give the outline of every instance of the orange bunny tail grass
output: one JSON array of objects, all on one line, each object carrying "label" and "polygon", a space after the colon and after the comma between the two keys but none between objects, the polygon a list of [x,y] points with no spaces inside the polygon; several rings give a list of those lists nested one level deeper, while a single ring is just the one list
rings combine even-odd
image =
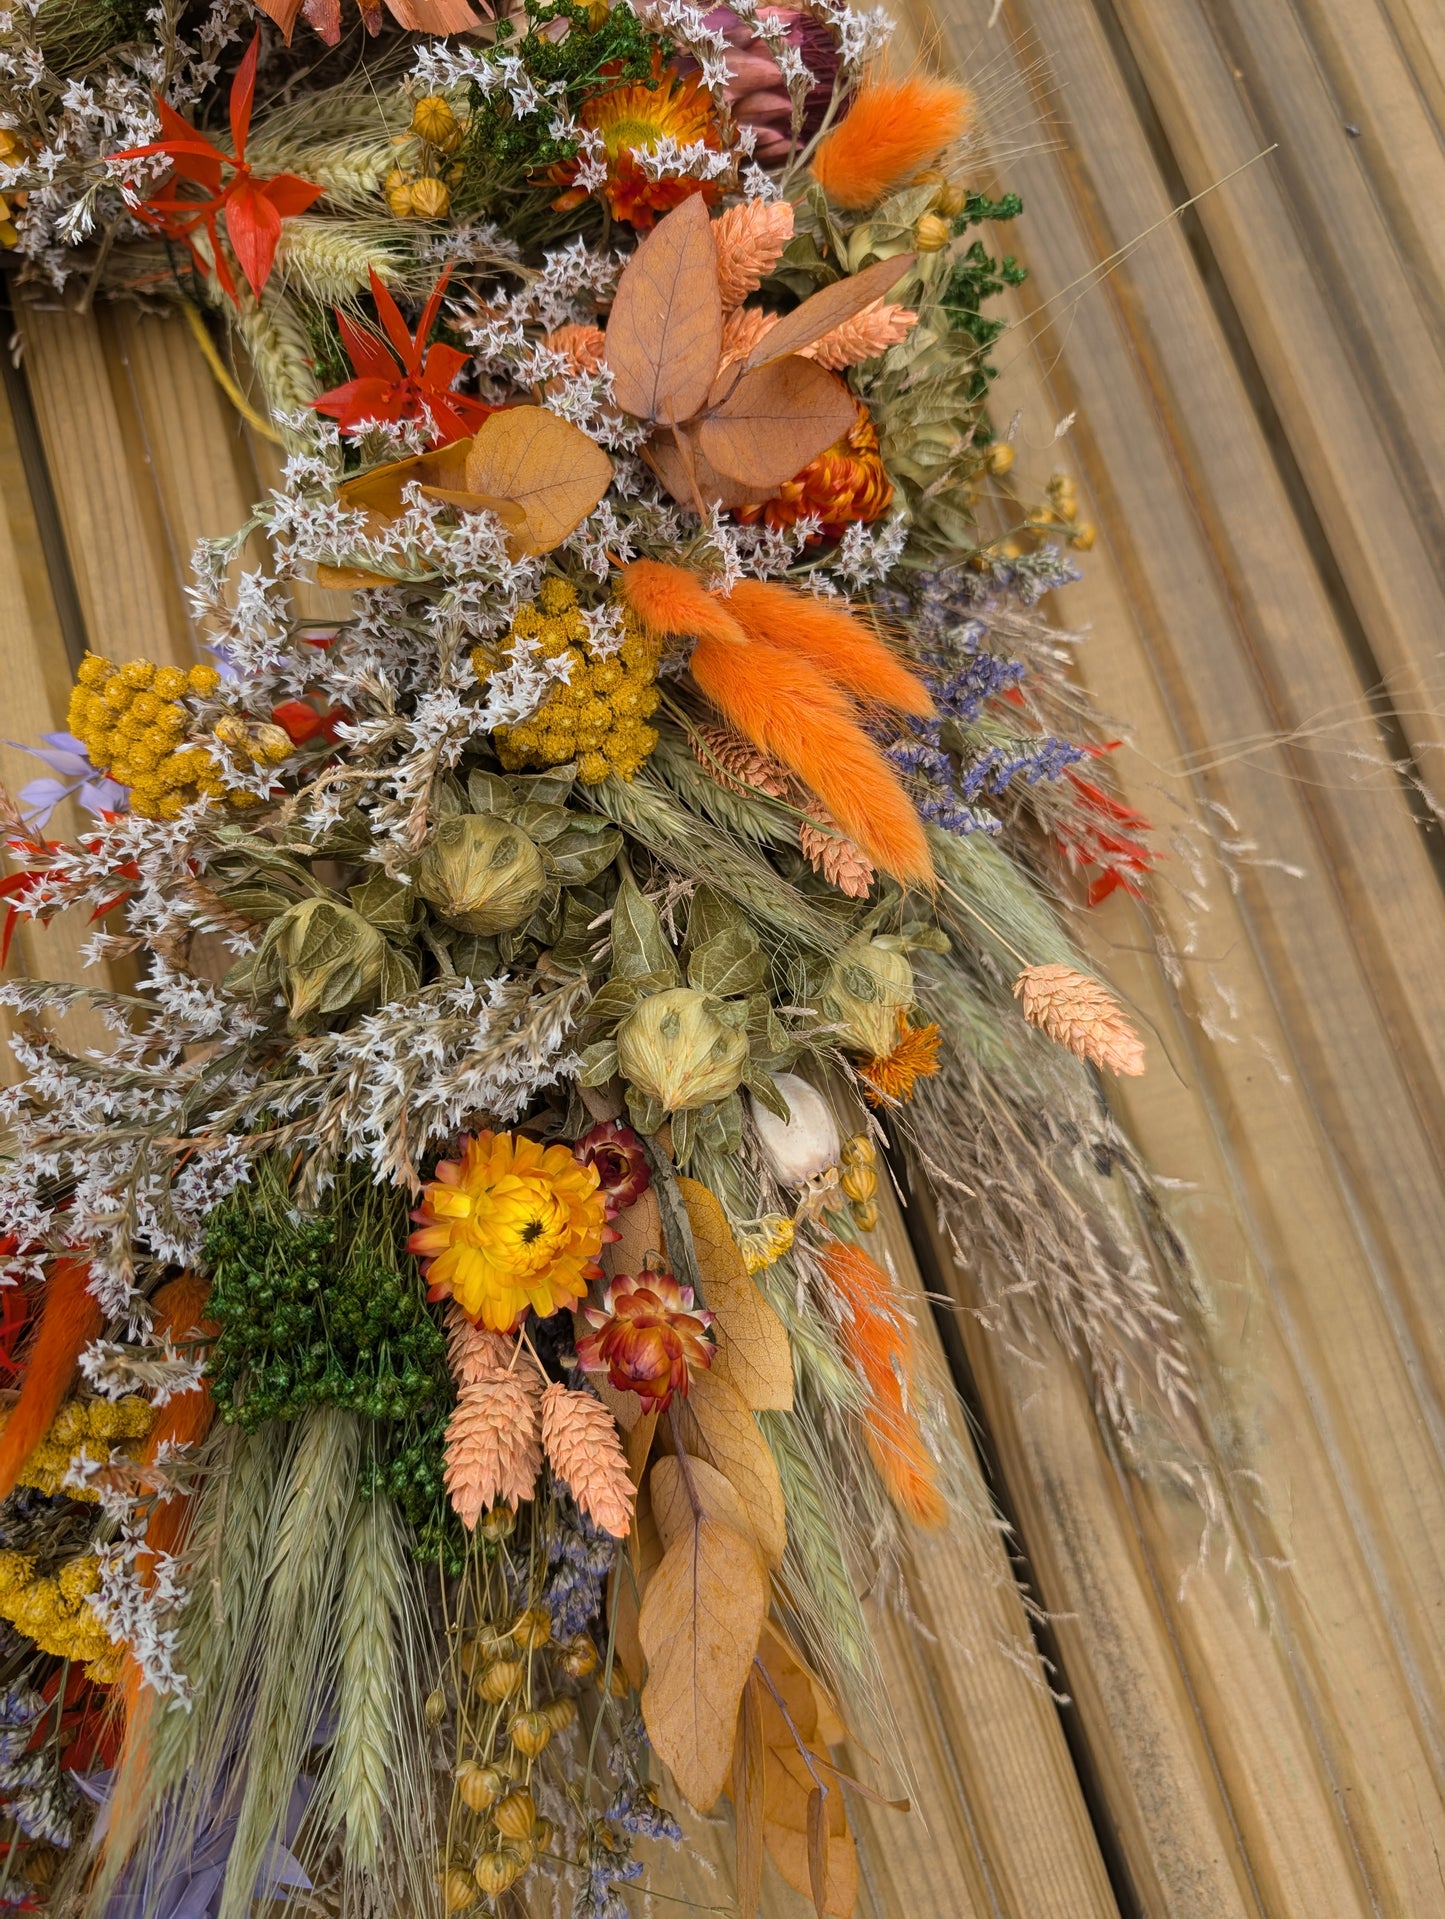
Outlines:
[{"label": "orange bunny tail grass", "polygon": [[914,1354],[911,1326],[893,1301],[893,1286],[885,1270],[855,1245],[831,1239],[821,1254],[823,1268],[842,1308],[841,1338],[846,1354],[870,1395],[863,1417],[865,1438],[870,1456],[893,1502],[915,1525],[937,1530],[947,1522],[947,1506],[937,1480],[937,1470],[910,1407],[914,1374]]},{"label": "orange bunny tail grass", "polygon": [[859,700],[872,701],[921,718],[933,714],[933,702],[924,684],[884,645],[872,630],[845,608],[776,583],[740,580],[725,603],[749,636],[803,656],[827,678]]},{"label": "orange bunny tail grass", "polygon": [[111,1885],[134,1849],[153,1804],[149,1787],[151,1732],[159,1695],[144,1684],[140,1666],[132,1655],[126,1654],[120,1681],[112,1691],[109,1710],[119,1715],[124,1728],[100,1849],[99,1876],[101,1886]]},{"label": "orange bunny tail grass", "polygon": [[663,638],[707,638],[727,644],[738,644],[746,638],[740,626],[717,598],[707,592],[698,576],[689,570],[642,558],[631,563],[621,572],[619,584],[626,601],[649,631]]},{"label": "orange bunny tail grass", "polygon": [[845,118],[824,137],[813,158],[812,173],[834,204],[847,209],[865,209],[898,186],[961,135],[968,122],[972,102],[967,91],[953,84],[921,75],[897,81],[881,80],[863,84]]},{"label": "orange bunny tail grass", "polygon": [[0,1436],[0,1500],[9,1496],[26,1461],[44,1435],[74,1381],[81,1352],[102,1332],[102,1309],[88,1289],[89,1264],[79,1257],[62,1257],[52,1264],[41,1297],[38,1331],[27,1356],[21,1392]]},{"label": "orange bunny tail grass", "polygon": [[878,866],[906,884],[931,884],[933,869],[924,830],[907,795],[885,758],[858,726],[850,701],[805,659],[759,640],[745,640],[741,646],[704,638],[694,650],[690,669],[700,690],[744,736],[792,770],[821,799],[840,828]]}]

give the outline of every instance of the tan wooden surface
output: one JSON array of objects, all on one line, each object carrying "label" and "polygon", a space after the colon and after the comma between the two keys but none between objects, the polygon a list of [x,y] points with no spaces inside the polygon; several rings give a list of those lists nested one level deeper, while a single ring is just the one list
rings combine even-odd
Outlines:
[{"label": "tan wooden surface", "polygon": [[[1198,1556],[1200,1520],[1178,1495],[1125,1474],[1097,1431],[1083,1383],[1060,1356],[1003,1345],[966,1310],[944,1315],[945,1349],[983,1417],[983,1459],[1012,1518],[1069,1703],[1058,1709],[1041,1682],[1013,1562],[988,1528],[921,1544],[908,1571],[906,1607],[877,1613],[890,1687],[915,1749],[915,1818],[853,1803],[868,1919],[1276,1919],[1445,1914],[1445,1191],[1439,1173],[1445,1114],[1442,851],[1408,776],[1440,776],[1445,642],[1445,16],[1428,0],[953,0],[933,11],[917,0],[905,31],[980,85],[981,176],[1024,193],[1026,217],[999,237],[1031,270],[1001,345],[1000,425],[1018,409],[1020,481],[1069,468],[1101,537],[1056,615],[1092,632],[1081,673],[1133,732],[1120,777],[1173,843],[1159,898],[1176,963],[1162,968],[1135,909],[1117,900],[1094,916],[1094,952],[1150,1031],[1152,1071],[1121,1096],[1120,1113],[1162,1175],[1209,1292],[1208,1408],[1254,1573]],[[195,538],[236,527],[275,462],[237,423],[182,326],[120,311],[93,316],[22,312],[26,381],[85,637],[115,655],[193,656],[181,584]],[[9,739],[62,725],[76,623],[46,558],[43,492],[10,408],[0,409],[0,631]],[[977,1279],[942,1246],[925,1202],[910,1209],[923,1278],[897,1217],[883,1227],[900,1278],[974,1302]],[[698,1822],[676,1893],[697,1908],[730,1909],[726,1821]],[[26,933],[14,964],[74,976],[85,928]],[[1198,877],[1188,850],[1209,834],[1233,852]],[[769,1871],[769,1919],[804,1911]],[[11,789],[40,769],[0,746]],[[1008,164],[989,175],[989,129]]]}]

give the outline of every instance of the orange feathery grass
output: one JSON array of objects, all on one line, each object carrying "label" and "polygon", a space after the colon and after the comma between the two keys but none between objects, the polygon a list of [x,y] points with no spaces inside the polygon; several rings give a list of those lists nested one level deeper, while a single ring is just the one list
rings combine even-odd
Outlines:
[{"label": "orange feathery grass", "polygon": [[869,1394],[863,1416],[865,1440],[872,1460],[894,1503],[918,1526],[938,1530],[947,1522],[947,1506],[938,1483],[936,1468],[910,1407],[915,1367],[911,1326],[893,1301],[893,1286],[885,1270],[858,1247],[837,1239],[825,1243],[821,1256],[824,1272],[843,1309],[841,1332],[843,1348]]},{"label": "orange feathery grass", "polygon": [[629,564],[620,574],[619,587],[630,606],[649,631],[663,638],[703,638],[734,645],[746,640],[741,627],[718,599],[706,591],[698,575],[686,569],[641,558]]},{"label": "orange feathery grass", "polygon": [[9,1496],[27,1459],[40,1442],[74,1381],[81,1353],[101,1332],[104,1318],[99,1304],[88,1289],[90,1266],[82,1257],[61,1257],[50,1267],[41,1298],[38,1329],[27,1356],[20,1394],[0,1436],[0,1500]]},{"label": "orange feathery grass", "polygon": [[835,205],[849,209],[865,209],[904,182],[963,132],[972,106],[968,91],[954,84],[920,75],[903,79],[870,81],[859,90],[845,118],[823,138],[811,162],[814,176]]},{"label": "orange feathery grass", "polygon": [[897,1042],[888,1054],[871,1059],[859,1068],[865,1097],[873,1106],[909,1100],[918,1080],[939,1072],[938,1055],[942,1034],[936,1023],[912,1026],[905,1015],[901,1017]]},{"label": "orange feathery grass", "polygon": [[724,602],[750,637],[803,656],[833,683],[859,700],[871,700],[911,715],[926,717],[934,712],[933,702],[924,684],[904,666],[867,626],[845,609],[777,583],[741,579]]},{"label": "orange feathery grass", "polygon": [[744,639],[741,645],[703,637],[694,650],[690,668],[700,690],[744,736],[792,770],[822,800],[840,827],[876,864],[904,883],[930,884],[933,872],[927,841],[914,807],[886,759],[857,724],[855,709],[845,695],[804,657],[758,639]]},{"label": "orange feathery grass", "polygon": [[[140,1455],[142,1465],[154,1465],[165,1449],[166,1455],[202,1443],[211,1428],[215,1409],[209,1383],[203,1378],[196,1389],[173,1395],[158,1412]],[[189,1272],[161,1287],[154,1297],[153,1331],[159,1339],[215,1338],[221,1329],[203,1316],[209,1293],[208,1281]],[[155,1557],[175,1551],[185,1532],[192,1502],[186,1497],[175,1496],[155,1506],[146,1527],[145,1552],[136,1557],[137,1576],[148,1586],[154,1575]]]}]

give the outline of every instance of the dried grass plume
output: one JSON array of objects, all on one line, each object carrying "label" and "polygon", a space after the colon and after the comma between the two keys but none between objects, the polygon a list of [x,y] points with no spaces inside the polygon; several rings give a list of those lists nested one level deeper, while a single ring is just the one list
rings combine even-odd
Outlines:
[{"label": "dried grass plume", "polygon": [[1137,1076],[1145,1071],[1144,1045],[1111,994],[1100,982],[1066,965],[1056,963],[1025,968],[1012,987],[1027,1020],[1082,1060],[1122,1075]]},{"label": "dried grass plume", "polygon": [[864,209],[902,184],[965,131],[972,102],[966,90],[945,81],[919,75],[904,79],[869,81],[859,90],[846,117],[825,136],[813,157],[813,174],[835,205],[850,209]]},{"label": "dried grass plume", "polygon": [[608,1534],[621,1539],[630,1532],[635,1493],[614,1420],[605,1405],[592,1394],[551,1383],[541,1395],[541,1441],[555,1476],[566,1484],[579,1508]]}]

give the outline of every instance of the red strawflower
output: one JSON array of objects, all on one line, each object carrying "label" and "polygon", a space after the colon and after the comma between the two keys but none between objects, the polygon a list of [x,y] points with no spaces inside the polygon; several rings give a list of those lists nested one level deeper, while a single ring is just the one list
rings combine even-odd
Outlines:
[{"label": "red strawflower", "polygon": [[634,1203],[649,1187],[651,1178],[642,1141],[632,1129],[616,1120],[598,1123],[573,1146],[574,1155],[582,1164],[595,1166],[599,1177],[599,1187],[606,1202],[609,1221]]},{"label": "red strawflower", "polygon": [[336,309],[336,316],[343,341],[357,377],[317,398],[311,405],[339,421],[343,431],[354,432],[369,422],[427,420],[436,431],[441,446],[472,434],[496,408],[477,399],[450,391],[467,360],[464,352],[439,341],[426,348],[451,271],[449,266],[431,293],[414,337],[408,330],[399,308],[373,269],[369,279],[380,319],[401,360],[395,359],[383,341]]},{"label": "red strawflower", "polygon": [[692,1369],[710,1369],[715,1349],[708,1332],[715,1315],[695,1304],[693,1292],[665,1271],[645,1271],[637,1276],[619,1275],[606,1288],[601,1307],[584,1307],[585,1317],[594,1330],[577,1341],[577,1356],[586,1372],[606,1372],[613,1389],[637,1394],[645,1411],[664,1411],[675,1393],[687,1394]]},{"label": "red strawflower", "polygon": [[[283,218],[303,213],[324,191],[321,187],[284,172],[267,181],[256,180],[244,157],[254,98],[260,34],[255,35],[232,84],[229,107],[234,158],[190,126],[163,100],[156,98],[164,136],[163,140],[108,156],[113,160],[132,160],[165,153],[175,164],[166,179],[135,209],[139,218],[187,247],[197,271],[204,277],[213,265],[224,292],[238,304],[237,290],[219,240],[217,220],[224,211],[227,236],[253,293],[258,296],[271,272]],[[210,263],[199,253],[191,236],[203,225],[210,240]],[[200,189],[202,197],[180,195],[182,185]],[[226,170],[233,176],[223,183]]]}]

